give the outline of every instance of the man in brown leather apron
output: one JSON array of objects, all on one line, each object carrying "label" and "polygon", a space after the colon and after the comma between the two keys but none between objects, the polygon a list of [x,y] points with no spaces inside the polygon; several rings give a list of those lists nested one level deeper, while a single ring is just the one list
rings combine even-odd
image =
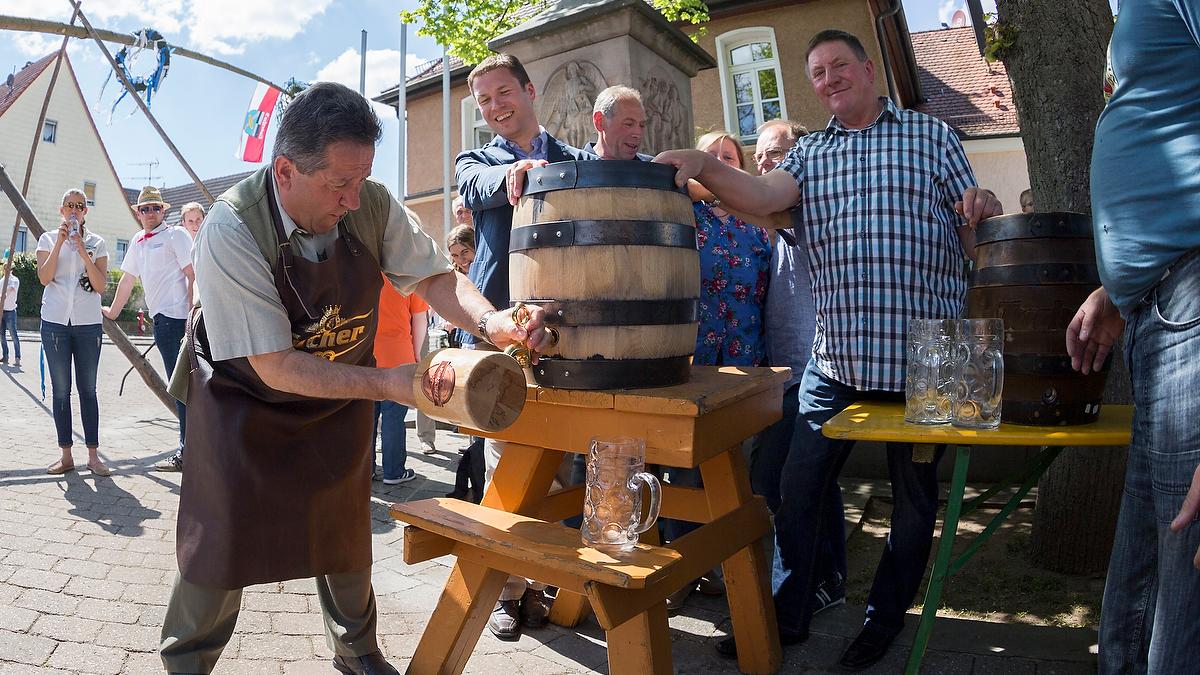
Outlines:
[{"label": "man in brown leather apron", "polygon": [[164,622],[160,652],[168,672],[209,673],[234,630],[243,586],[307,577],[315,579],[334,667],[342,673],[397,673],[380,654],[375,635],[376,608],[371,585],[370,497],[372,401],[391,400],[411,405],[412,366],[376,370],[372,354],[381,273],[403,293],[417,292],[446,319],[502,345],[521,340],[536,351],[550,342],[537,309],[523,329],[514,324],[511,311],[497,312],[451,264],[382,185],[368,179],[380,130],[379,121],[363,97],[340,85],[321,82],[293,100],[278,130],[272,162],[223,194],[210,211],[195,245],[194,264],[203,310],[194,312],[186,350],[190,358],[187,381],[189,471],[183,474],[177,533],[178,575]]}]

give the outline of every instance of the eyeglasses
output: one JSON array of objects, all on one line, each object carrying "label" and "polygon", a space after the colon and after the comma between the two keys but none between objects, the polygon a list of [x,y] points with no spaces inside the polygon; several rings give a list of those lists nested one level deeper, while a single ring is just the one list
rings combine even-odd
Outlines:
[{"label": "eyeglasses", "polygon": [[756,163],[760,163],[765,159],[769,159],[774,162],[779,162],[785,157],[788,151],[785,149],[769,149],[762,153],[756,153],[752,156]]},{"label": "eyeglasses", "polygon": [[77,211],[84,211],[86,208],[86,204],[82,202],[67,202],[62,205],[67,209]]},{"label": "eyeglasses", "polygon": [[138,212],[144,215],[151,213],[157,213],[162,211],[162,207],[159,205],[148,205],[139,207]]}]

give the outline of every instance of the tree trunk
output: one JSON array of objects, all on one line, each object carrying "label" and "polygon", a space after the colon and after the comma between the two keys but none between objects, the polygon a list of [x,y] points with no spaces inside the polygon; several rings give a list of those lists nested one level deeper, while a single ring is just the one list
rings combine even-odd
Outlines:
[{"label": "tree trunk", "polygon": [[[1071,211],[1090,213],[1090,162],[1096,121],[1104,105],[1102,84],[1106,65],[1106,51],[1114,23],[1108,0],[997,0],[999,40],[1011,42],[1000,52],[1011,78],[1037,211]],[[1107,566],[1123,485],[1126,448],[1070,448],[1063,453],[1039,483],[1031,550],[1035,564],[1057,571],[1073,573],[1101,573]],[[1118,351],[1103,400],[1108,403],[1130,403],[1130,384]]]}]

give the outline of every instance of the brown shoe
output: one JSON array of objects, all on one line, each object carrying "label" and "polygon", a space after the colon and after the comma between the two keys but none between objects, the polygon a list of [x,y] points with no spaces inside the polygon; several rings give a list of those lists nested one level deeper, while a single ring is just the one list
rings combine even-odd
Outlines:
[{"label": "brown shoe", "polygon": [[61,475],[73,470],[75,469],[73,462],[69,463],[65,462],[61,459],[50,466],[47,470],[47,474],[54,475]]},{"label": "brown shoe", "polygon": [[515,641],[519,639],[521,631],[520,608],[520,599],[502,600],[498,601],[489,619],[487,626],[494,636],[501,640],[508,641]]},{"label": "brown shoe", "polygon": [[725,585],[722,579],[718,576],[710,572],[710,573],[703,576],[698,580],[697,591],[704,595],[712,597],[718,597],[725,594]]},{"label": "brown shoe", "polygon": [[544,627],[549,621],[550,601],[543,590],[526,589],[521,599],[520,615],[523,627],[536,629]]},{"label": "brown shoe", "polygon": [[89,462],[88,467],[92,474],[96,476],[103,477],[111,476],[112,472],[110,469],[101,462],[98,461],[94,462]]}]

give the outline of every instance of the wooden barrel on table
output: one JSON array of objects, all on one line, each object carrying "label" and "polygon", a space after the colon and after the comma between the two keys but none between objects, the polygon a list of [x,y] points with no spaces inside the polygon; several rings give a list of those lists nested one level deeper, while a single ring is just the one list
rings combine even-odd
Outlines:
[{"label": "wooden barrel on table", "polygon": [[970,278],[968,293],[968,315],[973,318],[1001,318],[1005,326],[1004,355],[1003,422],[1030,425],[1074,425],[1094,422],[1098,416],[1109,363],[1099,372],[1084,376],[1073,370],[1065,346],[1065,331],[1080,305],[1100,284],[1095,258],[1091,219],[1086,214],[1058,213],[1007,214],[985,220],[977,226],[976,267]]},{"label": "wooden barrel on table", "polygon": [[698,329],[699,266],[693,210],[689,197],[674,185],[675,168],[647,162],[610,160],[557,163],[529,171],[525,191],[514,211],[510,243],[510,300],[545,307],[548,324],[557,330],[561,339],[532,369],[533,378],[543,386],[573,389],[608,389],[668,386],[687,382]]}]

